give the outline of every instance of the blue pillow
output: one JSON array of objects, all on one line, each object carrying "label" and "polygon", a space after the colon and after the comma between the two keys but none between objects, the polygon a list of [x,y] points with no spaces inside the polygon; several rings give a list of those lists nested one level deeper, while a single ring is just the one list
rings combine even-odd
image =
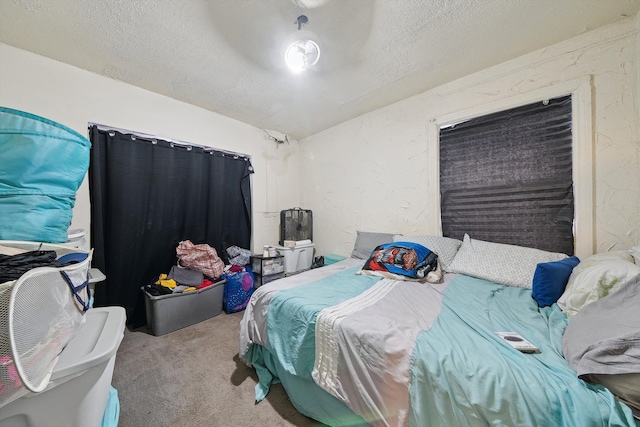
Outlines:
[{"label": "blue pillow", "polygon": [[557,261],[537,264],[532,285],[532,295],[540,307],[549,306],[556,302],[560,297],[564,291],[570,276],[573,269],[580,261],[577,256],[573,256]]}]

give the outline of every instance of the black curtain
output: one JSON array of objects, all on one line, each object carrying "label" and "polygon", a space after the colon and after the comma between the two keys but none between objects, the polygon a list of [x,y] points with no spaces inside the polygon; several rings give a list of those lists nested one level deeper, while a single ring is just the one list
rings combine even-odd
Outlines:
[{"label": "black curtain", "polygon": [[574,251],[573,234],[574,203],[573,198],[571,96],[565,96],[480,117],[440,130],[440,174],[442,225],[444,236],[462,239],[465,233],[476,239],[530,247],[572,255]]},{"label": "black curtain", "polygon": [[106,273],[106,282],[96,286],[95,306],[122,305],[127,311],[128,323],[136,327],[146,324],[143,295],[140,288],[155,281],[160,273],[167,273],[176,262],[176,247],[180,241],[189,239],[195,244],[206,243],[215,248],[226,263],[226,248],[233,245],[249,249],[251,234],[251,206],[250,175],[254,171],[247,157],[201,147],[177,144],[159,139],[143,139],[134,135],[90,126],[91,149],[89,172],[89,181],[91,208],[91,245],[94,249],[93,265]]}]

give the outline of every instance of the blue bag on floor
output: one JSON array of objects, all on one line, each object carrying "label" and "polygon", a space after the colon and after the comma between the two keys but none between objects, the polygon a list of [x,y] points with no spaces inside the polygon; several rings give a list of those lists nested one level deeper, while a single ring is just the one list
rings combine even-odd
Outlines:
[{"label": "blue bag on floor", "polygon": [[254,290],[255,277],[250,267],[246,267],[246,271],[229,274],[225,274],[221,277],[226,280],[224,285],[223,302],[223,308],[226,313],[232,313],[244,310]]}]

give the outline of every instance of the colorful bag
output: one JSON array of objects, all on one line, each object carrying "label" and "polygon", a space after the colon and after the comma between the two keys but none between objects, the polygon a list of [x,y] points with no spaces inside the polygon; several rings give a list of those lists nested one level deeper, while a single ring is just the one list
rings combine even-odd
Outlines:
[{"label": "colorful bag", "polygon": [[399,280],[409,280],[437,282],[442,278],[438,266],[437,255],[425,247],[419,244],[411,242],[395,242],[378,245],[373,251],[371,255],[367,260],[361,270],[362,274],[374,275]]},{"label": "colorful bag", "polygon": [[193,244],[190,240],[180,241],[176,249],[176,253],[178,258],[178,264],[183,267],[202,272],[204,275],[216,280],[220,278],[224,271],[224,263],[218,256],[216,249],[206,244]]},{"label": "colorful bag", "polygon": [[223,278],[227,280],[224,285],[223,302],[223,308],[226,313],[234,313],[245,309],[255,288],[254,286],[255,280],[254,275],[251,269],[247,267],[246,271],[230,274],[225,274]]}]

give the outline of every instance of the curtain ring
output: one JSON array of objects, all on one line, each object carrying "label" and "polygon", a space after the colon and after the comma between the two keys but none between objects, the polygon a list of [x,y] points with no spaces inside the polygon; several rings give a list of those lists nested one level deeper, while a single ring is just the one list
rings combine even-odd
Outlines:
[{"label": "curtain ring", "polygon": [[187,149],[187,151],[192,151],[192,147],[190,146],[188,146]]},{"label": "curtain ring", "polygon": [[155,139],[151,141],[153,145],[157,145],[157,139],[156,141]]},{"label": "curtain ring", "polygon": [[131,139],[135,141],[136,139],[134,135],[131,135]]},{"label": "curtain ring", "polygon": [[175,147],[174,143],[170,143],[170,147],[173,148]]},{"label": "curtain ring", "polygon": [[115,136],[115,132],[111,131],[113,132],[109,132],[109,136],[114,137]]}]

